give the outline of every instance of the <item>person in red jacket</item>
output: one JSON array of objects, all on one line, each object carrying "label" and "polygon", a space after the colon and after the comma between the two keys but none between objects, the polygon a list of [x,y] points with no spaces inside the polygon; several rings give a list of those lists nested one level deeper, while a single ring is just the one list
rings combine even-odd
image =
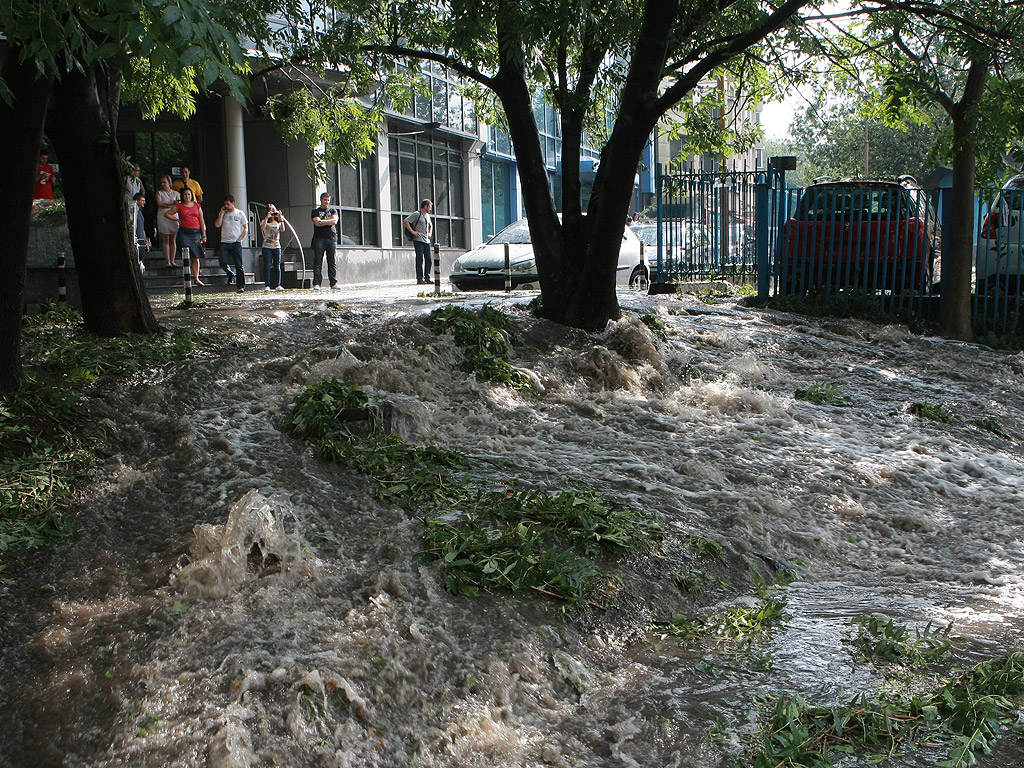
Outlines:
[{"label": "person in red jacket", "polygon": [[37,179],[34,194],[34,199],[54,200],[53,182],[55,175],[54,169],[48,162],[48,154],[44,152],[40,154],[37,170]]}]

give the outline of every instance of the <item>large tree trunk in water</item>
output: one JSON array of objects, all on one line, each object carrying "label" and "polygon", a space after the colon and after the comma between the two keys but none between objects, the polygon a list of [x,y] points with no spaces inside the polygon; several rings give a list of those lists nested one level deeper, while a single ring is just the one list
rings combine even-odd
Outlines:
[{"label": "large tree trunk in water", "polygon": [[646,142],[660,115],[655,105],[672,28],[665,20],[675,18],[678,11],[678,0],[650,1],[646,5],[638,44],[633,52],[613,131],[603,150],[587,213],[589,240],[580,272],[581,278],[568,303],[564,320],[565,324],[598,331],[610,320],[619,318],[620,312],[616,292],[616,273],[622,236],[633,194],[633,184]]},{"label": "large tree trunk in water", "polygon": [[974,204],[976,157],[972,138],[977,120],[973,113],[983,94],[988,68],[988,61],[975,61],[971,63],[962,98],[951,109],[954,148],[950,216],[950,242],[942,244],[947,253],[944,273],[942,275],[943,308],[938,332],[945,337],[969,341],[974,339],[972,319],[971,284],[973,264]]},{"label": "large tree trunk in water", "polygon": [[0,163],[0,186],[4,191],[3,204],[0,208],[0,392],[13,391],[21,381],[20,344],[31,212],[39,153],[52,81],[48,78],[38,78],[38,71],[33,61],[19,62],[20,46],[10,45],[4,59],[2,77],[11,92],[11,104],[0,100],[0,146],[5,148],[4,162]]},{"label": "large tree trunk in water", "polygon": [[77,270],[85,325],[88,330],[104,336],[115,336],[130,333],[154,333],[160,330],[143,289],[133,246],[134,233],[129,231],[124,202],[123,176],[116,139],[116,131],[121,79],[120,73],[94,65],[81,72],[66,73],[54,87],[47,132],[60,159],[70,238]]}]

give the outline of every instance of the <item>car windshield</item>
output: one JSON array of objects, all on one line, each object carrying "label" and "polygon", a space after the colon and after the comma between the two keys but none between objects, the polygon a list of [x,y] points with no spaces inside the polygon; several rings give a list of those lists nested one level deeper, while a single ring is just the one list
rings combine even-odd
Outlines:
[{"label": "car windshield", "polygon": [[489,242],[493,244],[527,244],[532,243],[528,224],[526,219],[522,219],[510,225],[495,235]]},{"label": "car windshield", "polygon": [[874,186],[865,184],[849,185],[834,184],[820,187],[808,187],[800,203],[800,217],[808,219],[826,219],[843,218],[847,220],[861,220],[873,218],[904,218],[921,215],[911,200],[907,190],[901,187],[887,184]]}]

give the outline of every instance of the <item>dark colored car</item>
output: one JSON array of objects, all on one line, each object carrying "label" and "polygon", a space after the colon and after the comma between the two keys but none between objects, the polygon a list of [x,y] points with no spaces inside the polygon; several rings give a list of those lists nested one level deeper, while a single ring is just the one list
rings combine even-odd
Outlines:
[{"label": "dark colored car", "polygon": [[916,291],[922,294],[928,292],[937,275],[940,245],[938,221],[925,192],[907,176],[895,181],[869,180],[848,180],[811,184],[799,195],[793,214],[784,226],[782,246],[777,257],[780,280],[788,291],[799,292],[820,286],[861,288],[867,290]]}]

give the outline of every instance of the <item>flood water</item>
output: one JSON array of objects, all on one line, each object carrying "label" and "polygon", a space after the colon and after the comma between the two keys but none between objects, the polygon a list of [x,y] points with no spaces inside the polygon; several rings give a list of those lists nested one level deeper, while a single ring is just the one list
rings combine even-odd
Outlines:
[{"label": "flood water", "polygon": [[[625,317],[600,334],[582,334],[531,318],[524,297],[459,296],[472,307],[489,300],[515,318],[521,342],[513,362],[533,372],[543,394],[520,394],[460,372],[461,351],[420,322],[438,302],[407,296],[231,297],[189,314],[158,307],[166,327],[202,327],[222,334],[222,342],[196,360],[97,388],[88,405],[98,425],[99,481],[74,508],[81,539],[30,561],[0,593],[0,765],[12,768],[150,766],[733,766],[736,747],[708,735],[720,722],[731,732],[748,731],[760,697],[787,691],[827,704],[881,684],[875,669],[854,663],[844,643],[853,617],[880,611],[912,626],[954,623],[959,661],[968,664],[1016,648],[1024,628],[1024,395],[1024,357],[854,320],[823,320],[685,298],[621,295]],[[368,480],[341,466],[322,462],[278,425],[304,384],[328,376],[349,379],[393,404],[405,439],[465,452],[487,483],[557,489],[571,476],[586,478],[597,491],[659,514],[668,531],[713,537],[738,560],[792,564],[797,580],[779,592],[790,617],[751,659],[690,647],[647,630],[671,602],[672,584],[655,585],[627,611],[601,618],[544,600],[452,596],[444,590],[437,565],[422,560],[419,515],[376,500]],[[830,382],[854,402],[848,408],[796,400],[795,390]],[[1024,767],[1024,748],[1010,735],[980,765]],[[950,426],[911,414],[915,402],[942,404],[955,418]],[[668,329],[668,342],[658,341],[637,317],[654,311]],[[931,765],[945,753],[916,751],[891,765]],[[750,598],[726,588],[702,612]],[[1011,440],[966,423],[979,418],[997,419]]]}]

